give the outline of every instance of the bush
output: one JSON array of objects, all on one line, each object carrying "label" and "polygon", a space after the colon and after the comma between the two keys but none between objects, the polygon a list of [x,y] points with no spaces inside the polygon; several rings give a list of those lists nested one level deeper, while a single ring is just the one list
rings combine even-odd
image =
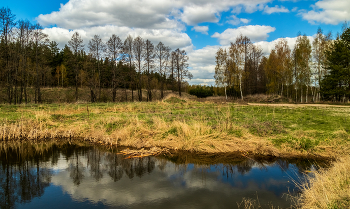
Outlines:
[{"label": "bush", "polygon": [[213,96],[214,92],[210,87],[197,87],[193,89],[191,89],[189,90],[189,94],[192,95],[194,95],[200,98],[204,98],[209,96]]}]

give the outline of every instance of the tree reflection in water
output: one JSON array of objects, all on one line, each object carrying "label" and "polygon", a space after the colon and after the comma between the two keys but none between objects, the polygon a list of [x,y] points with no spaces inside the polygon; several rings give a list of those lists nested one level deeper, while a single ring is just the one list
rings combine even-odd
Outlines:
[{"label": "tree reflection in water", "polygon": [[[217,156],[193,155],[189,153],[183,153],[155,158],[156,157],[148,157],[136,159],[126,159],[123,155],[117,154],[118,150],[111,151],[104,148],[80,142],[62,141],[48,141],[50,142],[32,143],[11,142],[4,143],[0,143],[0,159],[1,163],[0,172],[0,208],[14,208],[17,204],[28,203],[34,198],[42,196],[49,185],[54,174],[53,169],[57,165],[59,160],[66,162],[66,169],[69,173],[69,176],[75,186],[80,186],[86,177],[91,177],[98,183],[105,175],[110,177],[115,182],[119,181],[123,178],[124,174],[130,179],[137,177],[142,178],[144,175],[152,173],[157,167],[159,171],[164,171],[169,162],[178,169],[180,175],[185,173],[188,168],[189,163],[194,165],[193,169],[201,172],[206,176],[209,169],[213,166],[218,170],[222,172],[222,176],[228,176],[237,173],[244,175],[250,172],[253,167],[258,167],[266,170],[266,166],[277,162],[282,170],[288,170],[290,162],[281,159],[266,161],[256,161],[251,159],[241,158],[241,159],[225,157],[221,159]],[[310,169],[312,165],[311,161],[300,161],[296,160],[292,163],[299,165],[299,172]]]}]

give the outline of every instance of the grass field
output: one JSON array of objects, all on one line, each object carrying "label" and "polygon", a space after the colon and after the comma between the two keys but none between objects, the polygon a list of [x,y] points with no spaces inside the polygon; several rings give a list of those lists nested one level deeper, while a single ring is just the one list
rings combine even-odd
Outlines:
[{"label": "grass field", "polygon": [[336,157],[348,153],[350,149],[350,107],[300,107],[239,105],[231,103],[223,103],[199,102],[170,96],[163,101],[152,102],[116,103],[47,104],[37,105],[0,105],[0,140],[62,138],[66,137],[83,139],[106,144],[115,144],[127,146],[144,147],[160,146],[174,149],[214,153],[215,152],[240,152],[244,155],[251,156],[255,155],[285,157]]}]

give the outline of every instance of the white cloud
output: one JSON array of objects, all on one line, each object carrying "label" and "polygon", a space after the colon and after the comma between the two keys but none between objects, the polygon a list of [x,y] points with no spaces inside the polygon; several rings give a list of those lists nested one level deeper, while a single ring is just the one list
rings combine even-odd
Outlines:
[{"label": "white cloud", "polygon": [[87,45],[88,41],[92,39],[95,34],[100,35],[101,39],[105,42],[114,34],[118,35],[123,41],[129,34],[134,37],[141,36],[144,40],[148,39],[156,44],[160,41],[169,46],[173,49],[179,48],[192,47],[192,43],[190,37],[185,33],[180,32],[176,30],[162,29],[143,29],[137,28],[133,29],[128,27],[121,27],[111,25],[94,27],[71,30],[56,27],[50,28],[46,28],[42,31],[49,35],[50,39],[59,43],[59,47],[63,48],[68,42],[71,38],[74,32],[78,31],[84,41],[85,45]]},{"label": "white cloud", "polygon": [[228,23],[232,25],[238,25],[242,23],[245,24],[249,23],[251,20],[243,18],[239,18],[234,15],[232,15],[228,21],[225,21]]},{"label": "white cloud", "polygon": [[216,32],[212,37],[220,39],[219,40],[221,45],[227,45],[231,42],[234,42],[239,35],[241,34],[250,38],[252,42],[262,41],[267,39],[268,37],[268,33],[272,32],[276,30],[276,28],[270,26],[258,25],[249,25],[247,26],[242,26],[238,28],[234,29],[230,28],[225,30],[224,32],[220,34]]},{"label": "white cloud", "polygon": [[[271,50],[275,49],[276,44],[282,39],[282,38],[277,38],[279,39],[274,40],[270,42],[264,41],[256,42],[255,45],[260,46],[264,55],[267,56],[270,54]],[[293,50],[296,43],[297,37],[289,38],[291,37],[285,37],[287,38],[283,38],[284,39],[286,40],[288,45],[291,50]]]},{"label": "white cloud", "polygon": [[320,23],[331,24],[335,25],[340,23],[341,22],[350,20],[350,1],[348,0],[320,0],[313,5],[313,10],[309,11],[301,11],[299,14],[304,18],[302,19],[308,20],[308,22],[313,24]]},{"label": "white cloud", "polygon": [[202,49],[194,50],[188,53],[189,59],[190,71],[193,75],[194,80],[193,78],[190,82],[192,84],[201,84],[205,83],[208,85],[214,85],[215,81],[213,77],[215,72],[215,57],[216,53],[220,46],[207,46],[203,48]]},{"label": "white cloud", "polygon": [[49,14],[42,14],[37,17],[38,22],[45,26],[52,25],[65,28],[72,29],[112,24],[113,25],[143,28],[164,29],[181,27],[180,20],[189,25],[196,25],[203,22],[218,22],[222,11],[234,10],[240,7],[239,11],[243,10],[246,12],[251,13],[264,7],[264,5],[273,0],[225,0],[213,3],[211,0],[205,0],[201,1],[195,0],[126,0],[122,1],[114,0],[102,0],[98,1],[90,0],[69,0],[65,5],[61,4],[59,11],[55,11]]},{"label": "white cloud", "polygon": [[289,11],[288,9],[283,6],[279,7],[278,5],[275,5],[275,7],[268,7],[267,4],[264,8],[264,13],[268,14],[277,13],[288,13]]},{"label": "white cloud", "polygon": [[191,6],[187,6],[185,7],[183,12],[181,18],[182,21],[189,25],[194,25],[198,24],[202,22],[213,22],[215,23],[219,21],[218,15],[218,11],[213,7],[209,4],[210,5],[200,6],[200,7],[192,5]]},{"label": "white cloud", "polygon": [[124,0],[126,1],[108,0],[97,1],[91,0],[71,0],[64,5],[61,4],[59,11],[44,15],[39,15],[37,18],[38,22],[43,25],[56,25],[63,28],[74,29],[84,27],[89,27],[112,24],[114,25],[123,26],[143,28],[155,28],[159,29],[168,28],[177,28],[179,23],[177,21],[170,19],[166,16],[173,8],[176,4],[169,1],[155,0]]},{"label": "white cloud", "polygon": [[198,32],[208,35],[208,33],[209,27],[207,26],[195,26],[190,30],[196,30],[194,31]]}]

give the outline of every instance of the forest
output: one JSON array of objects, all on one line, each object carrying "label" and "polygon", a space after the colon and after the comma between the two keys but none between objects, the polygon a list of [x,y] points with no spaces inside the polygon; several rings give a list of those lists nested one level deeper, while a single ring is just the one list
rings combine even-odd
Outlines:
[{"label": "forest", "polygon": [[[129,35],[123,42],[118,35],[113,34],[106,43],[102,41],[100,36],[96,35],[89,41],[87,46],[83,45],[84,41],[79,33],[75,32],[62,50],[58,49],[58,43],[49,39],[48,35],[43,32],[43,27],[39,24],[32,24],[27,20],[16,20],[16,15],[8,8],[2,7],[0,11],[0,29],[1,33],[0,52],[0,74],[1,88],[6,95],[2,102],[13,104],[18,104],[31,102],[40,103],[46,101],[42,96],[41,87],[71,87],[75,89],[74,97],[77,102],[79,89],[88,88],[91,102],[104,101],[101,89],[110,89],[113,102],[115,102],[117,89],[124,89],[125,95],[124,101],[128,101],[127,90],[131,91],[131,101],[141,101],[145,99],[152,102],[154,90],[159,91],[162,99],[164,89],[178,91],[180,96],[183,86],[188,85],[186,78],[192,79],[192,75],[188,70],[188,57],[185,50],[177,49],[173,51],[161,42],[156,45],[149,40],[145,40],[139,36],[135,38]],[[142,89],[146,89],[146,98],[142,96]]]},{"label": "forest", "polygon": [[248,37],[242,35],[236,38],[236,41],[230,45],[227,49],[219,48],[216,54],[215,81],[217,85],[225,89],[226,96],[237,97],[243,99],[245,95],[259,94],[267,94],[280,95],[292,101],[301,103],[326,101],[343,102],[348,102],[350,97],[350,29],[347,23],[343,24],[342,34],[338,34],[335,40],[332,40],[332,36],[331,32],[325,35],[320,27],[312,42],[306,35],[299,34],[293,49],[289,47],[287,40],[283,38],[278,40],[268,56],[263,56],[262,48],[257,45],[252,43]]},{"label": "forest", "polygon": [[312,41],[305,35],[298,35],[294,48],[290,49],[287,39],[279,39],[272,51],[265,57],[261,47],[254,43],[246,36],[241,35],[227,48],[219,48],[216,54],[215,81],[216,87],[189,85],[186,79],[190,79],[194,76],[189,72],[188,56],[185,50],[178,49],[174,50],[160,42],[156,45],[149,40],[145,40],[139,36],[134,38],[130,35],[124,40],[114,33],[107,42],[103,42],[100,36],[96,35],[90,40],[85,40],[88,44],[84,46],[84,41],[79,33],[75,32],[63,49],[58,49],[58,43],[50,40],[40,24],[33,24],[26,20],[16,20],[16,15],[8,8],[2,7],[0,11],[0,33],[1,37],[0,46],[0,102],[12,104],[51,102],[42,93],[41,88],[68,88],[74,91],[71,102],[79,101],[79,97],[83,92],[90,102],[102,102],[107,101],[105,91],[112,102],[117,102],[117,91],[123,101],[150,101],[164,97],[164,91],[169,90],[178,92],[180,96],[182,91],[201,97],[216,95],[228,98],[244,99],[248,95],[260,94],[271,95],[279,95],[291,102],[303,103],[324,101],[347,102],[350,97],[350,29],[345,22],[341,33],[333,41],[331,32],[325,35],[320,27]]}]

